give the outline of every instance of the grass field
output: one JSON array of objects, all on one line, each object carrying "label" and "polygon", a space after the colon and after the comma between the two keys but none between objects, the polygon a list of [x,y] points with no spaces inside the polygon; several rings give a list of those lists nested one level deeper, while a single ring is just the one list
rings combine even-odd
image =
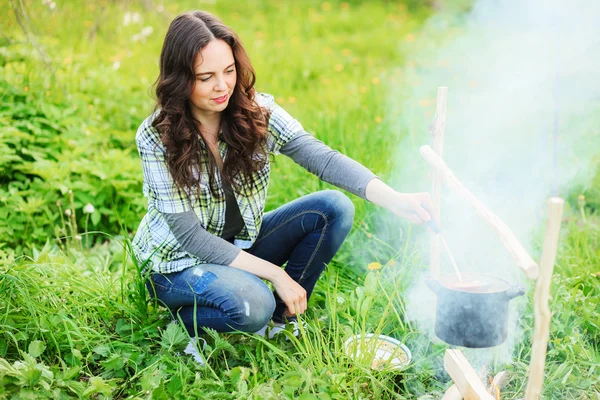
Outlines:
[{"label": "grass field", "polygon": [[[406,316],[406,294],[414,280],[427,268],[427,253],[418,239],[425,230],[410,226],[354,196],[357,212],[352,233],[317,285],[304,318],[309,328],[298,338],[282,335],[270,340],[247,334],[207,334],[206,368],[181,353],[189,338],[178,325],[166,326],[170,319],[166,310],[149,301],[128,244],[146,208],[141,189],[141,169],[134,141],[135,130],[153,107],[149,89],[157,74],[157,61],[167,24],[178,13],[199,7],[215,13],[236,30],[249,52],[258,76],[257,89],[274,95],[279,103],[317,137],[388,179],[399,142],[422,143],[423,134],[405,128],[420,121],[429,123],[436,101],[424,101],[420,115],[399,126],[389,102],[390,96],[401,98],[412,89],[402,70],[421,43],[423,23],[437,10],[420,2],[370,1],[183,1],[175,2],[140,1],[13,1],[0,5],[0,215],[0,398],[99,398],[138,399],[195,398],[228,399],[439,399],[451,383],[442,366],[445,345],[433,340]],[[552,309],[554,313],[547,359],[544,399],[600,399],[600,233],[598,175],[586,191],[564,194],[569,199],[553,283]],[[415,361],[403,371],[373,370],[366,361],[353,361],[344,354],[343,341],[355,333],[387,333],[410,346]],[[512,377],[501,398],[522,398],[525,390],[533,329],[532,294],[529,290],[510,364],[493,356],[486,367],[491,374],[507,368]],[[283,157],[276,159],[266,208],[272,208],[312,191],[330,187]],[[458,21],[469,6],[460,2],[451,11]],[[539,258],[541,234],[532,239],[535,259]],[[381,263],[381,269],[367,269],[371,262]]]}]

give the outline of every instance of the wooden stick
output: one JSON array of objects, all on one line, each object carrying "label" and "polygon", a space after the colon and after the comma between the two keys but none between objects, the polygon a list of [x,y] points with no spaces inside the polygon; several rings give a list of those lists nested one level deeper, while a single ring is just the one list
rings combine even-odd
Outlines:
[{"label": "wooden stick", "polygon": [[444,358],[444,367],[454,382],[464,399],[469,400],[494,400],[494,397],[487,392],[486,387],[481,381],[473,368],[460,350],[451,349],[447,349]]},{"label": "wooden stick", "polygon": [[506,386],[510,380],[510,377],[507,371],[502,371],[497,374],[496,374],[492,380],[492,389],[494,385],[495,386],[499,388],[500,390]]},{"label": "wooden stick", "polygon": [[[491,395],[495,397],[495,386],[498,390],[502,390],[506,385],[510,379],[508,372],[504,371],[497,373],[492,380],[492,384],[488,390]],[[460,391],[456,385],[451,385],[444,393],[444,395],[441,400],[462,400],[463,398],[461,393],[460,395]]]},{"label": "wooden stick", "polygon": [[[435,117],[433,123],[433,129],[432,134],[433,138],[433,148],[439,157],[442,157],[445,132],[446,119],[447,87],[438,87],[436,109]],[[440,236],[434,232],[431,232],[431,239],[430,248],[431,252],[430,261],[431,276],[435,279],[438,279],[440,275]],[[433,210],[431,210],[438,219],[440,218],[440,209],[441,177],[434,171],[433,175],[432,190],[432,196]]]},{"label": "wooden stick", "polygon": [[530,279],[536,279],[539,272],[538,266],[532,258],[523,247],[514,234],[502,220],[492,212],[466,188],[445,163],[429,146],[421,146],[420,151],[422,156],[443,179],[446,184],[453,189],[475,208],[476,212],[484,219],[499,236],[503,244],[510,253],[517,264],[525,273]]},{"label": "wooden stick", "polygon": [[530,400],[539,399],[541,395],[543,380],[551,314],[548,303],[549,299],[551,280],[557,251],[564,200],[557,197],[553,197],[548,200],[548,218],[543,250],[540,265],[540,277],[536,283],[534,298],[535,302],[534,307],[535,318],[534,331],[529,377],[525,397],[526,400]]},{"label": "wooden stick", "polygon": [[[510,378],[507,371],[502,371],[495,375],[488,391],[495,397],[494,386],[498,388],[498,390],[502,390],[506,385],[509,382]],[[461,400],[464,398],[458,389],[458,387],[454,384],[448,388],[441,399],[442,400]]]},{"label": "wooden stick", "polygon": [[441,399],[442,400],[462,400],[463,398],[462,394],[461,394],[456,385],[457,384],[454,384],[448,388]]}]

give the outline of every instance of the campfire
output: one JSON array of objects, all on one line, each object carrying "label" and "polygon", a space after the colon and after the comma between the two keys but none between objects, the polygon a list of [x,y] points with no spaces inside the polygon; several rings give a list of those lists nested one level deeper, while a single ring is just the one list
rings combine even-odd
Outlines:
[{"label": "campfire", "polygon": [[[421,155],[434,171],[432,194],[435,215],[440,216],[440,185],[444,183],[460,195],[495,232],[518,266],[529,279],[536,280],[534,309],[535,325],[528,383],[525,394],[525,400],[539,399],[542,387],[551,313],[548,306],[550,286],[558,244],[558,239],[564,202],[562,198],[554,197],[548,200],[548,219],[542,255],[539,266],[527,252],[508,226],[465,187],[446,164],[442,157],[446,118],[447,87],[438,88],[436,111],[432,125],[433,147],[423,146],[420,150]],[[431,277],[426,284],[438,295],[438,305],[436,313],[436,336],[450,344],[473,348],[491,347],[501,343],[506,339],[506,329],[508,302],[513,297],[524,294],[524,290],[498,278],[483,274],[467,274],[461,273],[441,232],[441,227],[437,226],[432,230],[431,247]],[[444,367],[454,383],[443,396],[442,400],[477,399],[501,399],[501,390],[508,380],[507,372],[503,371],[489,378],[489,385],[478,375],[462,352],[457,349],[447,349],[444,358]],[[454,268],[454,274],[440,276],[440,242],[445,246]]]}]

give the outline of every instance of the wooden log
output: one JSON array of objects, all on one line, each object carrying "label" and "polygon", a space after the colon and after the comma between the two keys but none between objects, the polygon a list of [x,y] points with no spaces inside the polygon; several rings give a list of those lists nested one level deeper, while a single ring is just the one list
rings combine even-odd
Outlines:
[{"label": "wooden log", "polygon": [[448,388],[441,399],[442,400],[462,400],[463,398],[462,394],[461,394],[456,385],[457,384],[454,384]]},{"label": "wooden log", "polygon": [[528,382],[526,389],[525,399],[530,400],[539,399],[541,396],[550,323],[551,318],[551,314],[548,303],[549,299],[551,282],[558,245],[561,221],[564,204],[564,200],[557,197],[553,197],[548,200],[548,218],[545,237],[540,265],[540,276],[536,283],[534,298],[534,311],[535,315],[534,332]]},{"label": "wooden log", "polygon": [[510,379],[510,377],[507,371],[501,371],[500,373],[496,374],[492,380],[492,387],[495,386],[500,390],[505,387],[508,383]]},{"label": "wooden log", "polygon": [[446,164],[429,146],[425,145],[420,148],[420,152],[422,156],[442,178],[447,185],[454,190],[473,206],[476,211],[498,235],[504,245],[518,265],[530,279],[536,279],[539,272],[538,266],[532,258],[523,247],[514,234],[498,216],[493,213],[475,196],[467,189]]},{"label": "wooden log", "polygon": [[[435,117],[433,123],[432,137],[433,149],[439,157],[443,157],[443,149],[446,121],[447,87],[438,87],[436,108]],[[430,256],[430,266],[431,276],[435,279],[439,279],[440,273],[440,236],[436,233],[431,231]],[[439,223],[440,219],[441,186],[442,180],[438,173],[433,172],[432,195],[433,210],[430,210],[436,217]]]},{"label": "wooden log", "polygon": [[[507,371],[501,371],[500,373],[496,374],[492,380],[492,384],[488,390],[493,397],[497,397],[495,394],[495,387],[500,391],[505,387],[509,380],[509,376]],[[448,388],[441,399],[442,400],[462,400],[463,397],[455,383]]]},{"label": "wooden log", "polygon": [[444,358],[444,367],[446,371],[450,376],[464,399],[469,400],[494,400],[494,397],[487,392],[486,387],[481,381],[473,368],[460,350],[452,349],[447,349]]}]

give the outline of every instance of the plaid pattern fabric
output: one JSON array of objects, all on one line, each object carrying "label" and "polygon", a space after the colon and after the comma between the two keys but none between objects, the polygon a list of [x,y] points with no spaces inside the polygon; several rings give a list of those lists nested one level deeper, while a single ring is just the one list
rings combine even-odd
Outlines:
[{"label": "plaid pattern fabric", "polygon": [[[140,264],[149,259],[149,266],[153,271],[163,273],[175,272],[207,261],[184,251],[176,240],[162,214],[183,212],[193,209],[204,229],[213,234],[220,236],[223,230],[225,221],[225,195],[221,180],[220,174],[216,174],[215,179],[218,190],[217,196],[213,196],[209,188],[207,169],[208,162],[202,165],[202,173],[199,191],[192,190],[187,194],[176,186],[168,170],[166,162],[166,151],[161,142],[159,132],[151,125],[156,113],[143,121],[136,134],[136,142],[141,160],[143,173],[143,194],[148,200],[148,211],[142,220],[133,241],[133,250]],[[268,156],[265,167],[254,175],[255,183],[251,191],[241,175],[235,178],[236,183],[242,184],[246,189],[245,193],[235,195],[245,226],[243,230],[234,238],[234,245],[242,249],[251,247],[258,235],[262,221],[270,174],[270,166]],[[271,154],[278,154],[284,145],[303,130],[301,124],[275,103],[272,95],[257,93],[256,100],[259,105],[270,110],[268,149]],[[219,148],[222,159],[226,157],[227,145],[219,140]]]}]

